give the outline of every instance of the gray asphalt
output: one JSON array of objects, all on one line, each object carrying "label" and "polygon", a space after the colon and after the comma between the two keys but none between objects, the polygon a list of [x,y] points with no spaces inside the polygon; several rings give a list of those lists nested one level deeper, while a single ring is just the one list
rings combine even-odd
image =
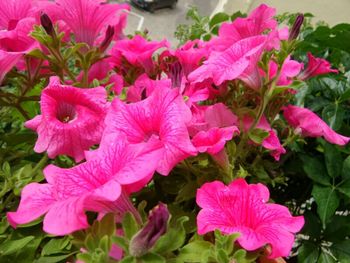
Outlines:
[{"label": "gray asphalt", "polygon": [[[141,30],[148,29],[150,37],[154,40],[161,40],[167,38],[172,44],[174,46],[178,43],[174,36],[177,25],[181,24],[188,23],[185,17],[189,6],[193,5],[198,7],[200,14],[205,15],[210,15],[216,6],[219,0],[179,0],[176,8],[172,9],[163,9],[157,10],[152,14],[146,11],[137,8],[131,5],[132,7],[132,11],[144,17],[144,22]],[[129,15],[128,24],[125,32],[129,34],[134,32],[137,28],[139,20],[137,17]]]}]

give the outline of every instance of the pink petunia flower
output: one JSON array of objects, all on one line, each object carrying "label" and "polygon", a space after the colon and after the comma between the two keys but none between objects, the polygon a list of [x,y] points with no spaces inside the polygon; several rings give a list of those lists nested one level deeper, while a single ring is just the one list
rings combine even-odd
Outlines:
[{"label": "pink petunia flower", "polygon": [[259,86],[258,79],[260,78],[257,66],[258,61],[266,43],[266,36],[256,36],[254,37],[246,38],[235,43],[223,52],[212,52],[208,60],[204,61],[204,64],[189,75],[189,80],[193,82],[201,82],[207,79],[212,79],[215,85],[219,85],[228,80],[240,79],[247,82],[256,88],[255,86]]},{"label": "pink petunia flower", "polygon": [[334,69],[331,69],[331,65],[327,60],[320,58],[318,58],[314,57],[310,52],[307,54],[308,58],[308,65],[307,67],[299,76],[300,79],[305,80],[315,76],[320,75],[331,73],[338,73],[338,70]]},{"label": "pink petunia flower", "polygon": [[9,52],[21,52],[24,54],[39,46],[35,40],[35,39],[30,36],[31,31],[32,31],[35,24],[36,24],[36,20],[33,18],[26,18],[19,21],[14,29],[10,31],[5,31],[7,30],[0,31],[0,49],[5,50]]},{"label": "pink petunia flower", "polygon": [[82,42],[87,43],[90,47],[95,45],[99,36],[103,34],[108,25],[116,25],[119,27],[121,11],[125,9],[127,5],[111,4],[105,3],[105,0],[57,0],[53,3],[47,2],[43,2],[39,4],[39,9],[48,14],[55,22],[61,20],[71,29],[75,36],[75,40],[78,42]]},{"label": "pink petunia flower", "polygon": [[31,0],[20,0],[22,1],[14,0],[1,0],[0,3],[1,8],[0,11],[0,30],[12,30],[16,27],[18,22],[23,19],[29,17],[33,15],[32,3],[35,1]]},{"label": "pink petunia flower", "polygon": [[163,47],[169,47],[170,44],[165,40],[159,42],[157,41],[148,41],[139,35],[135,35],[132,39],[124,39],[116,42],[114,46],[111,51],[112,58],[117,66],[121,66],[122,58],[124,57],[131,65],[139,67],[143,67],[146,71],[148,73],[152,71],[154,64],[152,57],[155,51]]},{"label": "pink petunia flower", "polygon": [[[277,85],[282,86],[286,86],[290,85],[293,81],[292,79],[298,75],[302,69],[303,67],[303,63],[300,63],[294,60],[291,60],[289,56],[284,62],[282,66],[279,78],[277,81]],[[271,79],[275,77],[277,73],[278,67],[277,63],[272,60],[271,60],[269,64],[269,79]]]},{"label": "pink petunia flower", "polygon": [[272,251],[268,258],[284,257],[288,256],[292,248],[294,241],[294,233],[298,232],[304,225],[304,218],[301,216],[293,217],[285,206],[274,204],[267,204],[269,197],[269,191],[267,187],[259,183],[248,185],[244,179],[236,179],[226,187],[222,182],[216,181],[204,184],[197,192],[196,202],[202,208],[197,217],[198,233],[202,235],[217,229],[226,234],[239,233],[238,243],[245,249],[249,251],[255,250],[260,248],[267,244],[271,245]]},{"label": "pink petunia flower", "polygon": [[300,129],[303,136],[310,137],[324,137],[324,139],[333,144],[342,145],[346,145],[350,140],[350,138],[341,135],[337,133],[333,130],[319,117],[314,113],[308,109],[299,107],[297,106],[289,105],[283,108],[283,113],[285,118],[291,126],[297,129]]},{"label": "pink petunia flower", "polygon": [[172,168],[178,163],[188,157],[197,153],[196,149],[192,144],[190,140],[186,125],[191,119],[191,112],[184,102],[181,96],[179,96],[178,91],[165,88],[155,90],[148,98],[136,103],[126,104],[118,99],[114,100],[108,113],[106,119],[106,128],[103,136],[116,132],[125,134],[129,143],[135,144],[147,141],[152,137],[156,137],[162,143],[164,151],[163,157],[158,160],[158,164],[157,171],[163,175],[168,175]]},{"label": "pink petunia flower", "polygon": [[171,83],[169,79],[165,79],[155,80],[149,78],[147,74],[143,74],[138,77],[134,83],[134,85],[130,86],[127,91],[127,101],[130,102],[137,102],[142,100],[150,96],[153,91],[157,89],[167,89],[171,88]]},{"label": "pink petunia flower", "polygon": [[22,56],[22,54],[17,52],[8,52],[1,50],[0,51],[0,84],[1,84],[5,76],[16,64],[21,58]]},{"label": "pink petunia flower", "polygon": [[230,126],[232,127],[218,128],[211,128],[210,130],[206,131],[201,131],[199,132],[193,137],[192,142],[199,152],[207,152],[210,154],[214,155],[218,153],[222,150],[223,150],[227,140],[228,141],[231,140],[235,134],[239,134],[239,129],[235,126]]},{"label": "pink petunia flower", "polygon": [[58,77],[51,77],[49,85],[42,91],[41,100],[41,114],[26,122],[25,126],[37,132],[39,136],[34,148],[35,152],[42,152],[47,151],[49,157],[54,159],[57,155],[64,154],[72,157],[78,162],[84,159],[84,151],[89,149],[92,146],[99,143],[101,138],[104,127],[104,119],[107,109],[106,99],[107,95],[105,89],[101,87],[90,89],[82,89],[70,86],[60,85]]},{"label": "pink petunia flower", "polygon": [[230,23],[226,22],[221,25],[219,29],[219,35],[217,38],[213,38],[209,43],[209,44],[213,50],[222,51],[228,48],[233,44],[238,41],[249,37],[261,35],[264,31],[269,30],[274,30],[277,26],[277,22],[274,18],[276,11],[276,9],[270,7],[264,4],[262,4],[254,10],[251,13],[247,18],[238,18]]},{"label": "pink petunia flower", "polygon": [[[265,149],[270,150],[271,157],[272,155],[277,162],[280,158],[280,155],[286,153],[286,151],[283,146],[282,146],[276,133],[271,127],[267,120],[265,116],[263,116],[260,120],[260,121],[256,126],[256,128],[258,128],[268,132],[269,133],[268,137],[263,140],[261,145],[262,145]],[[248,115],[245,115],[243,119],[243,124],[245,131],[248,131],[252,125],[254,121],[254,119]]]},{"label": "pink petunia flower", "polygon": [[17,212],[9,212],[7,216],[8,220],[13,227],[30,222],[44,215],[43,228],[45,232],[56,235],[66,235],[89,226],[86,218],[85,211],[92,211],[104,214],[110,212],[120,215],[128,211],[137,213],[127,196],[128,192],[133,188],[138,190],[146,184],[151,179],[156,167],[158,159],[162,153],[158,142],[151,141],[144,145],[130,146],[122,135],[117,135],[107,140],[108,146],[97,152],[98,157],[72,168],[64,169],[51,165],[45,168],[44,173],[47,183],[42,184],[34,183],[29,184],[23,189],[20,203]]}]

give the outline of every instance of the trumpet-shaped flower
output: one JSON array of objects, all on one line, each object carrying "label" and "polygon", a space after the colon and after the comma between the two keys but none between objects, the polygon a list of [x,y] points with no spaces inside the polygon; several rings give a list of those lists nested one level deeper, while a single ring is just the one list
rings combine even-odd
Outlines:
[{"label": "trumpet-shaped flower", "polygon": [[221,25],[219,29],[219,37],[213,38],[210,42],[210,46],[215,50],[222,51],[229,47],[236,42],[245,38],[261,35],[264,31],[269,30],[273,30],[277,27],[277,22],[274,18],[276,10],[264,4],[262,4],[254,10],[252,12],[247,18],[237,18],[231,23],[226,22]]},{"label": "trumpet-shaped flower", "polygon": [[99,87],[91,89],[82,89],[70,86],[60,85],[58,77],[52,77],[49,84],[43,91],[41,97],[41,114],[30,120],[25,123],[26,127],[36,131],[38,134],[38,139],[33,150],[37,152],[42,152],[47,151],[49,157],[53,158],[61,154],[65,154],[74,158],[77,162],[84,159],[84,151],[89,149],[93,145],[99,143],[101,138],[104,127],[104,119],[107,109],[106,98],[107,94],[103,87]]},{"label": "trumpet-shaped flower", "polygon": [[33,15],[33,13],[32,4],[33,0],[20,0],[22,1],[14,0],[1,0],[0,3],[1,8],[0,9],[0,30],[12,30],[16,27],[18,22],[22,19],[26,18],[32,15]]},{"label": "trumpet-shaped flower", "polygon": [[159,143],[152,140],[145,145],[140,145],[136,147],[129,145],[122,135],[116,135],[118,138],[112,137],[106,141],[107,146],[97,152],[98,157],[72,168],[64,169],[51,165],[45,168],[44,173],[47,183],[42,184],[34,183],[29,184],[23,189],[20,204],[16,212],[11,212],[7,214],[9,222],[15,227],[19,224],[24,224],[32,221],[45,214],[43,226],[45,232],[56,235],[66,235],[78,230],[88,227],[85,211],[92,211],[104,214],[110,212],[121,214],[134,209],[127,197],[126,192],[130,191],[131,187],[138,189],[143,186],[151,179],[157,164],[157,160],[161,154]]},{"label": "trumpet-shaped flower", "polygon": [[171,87],[171,83],[169,79],[153,80],[148,77],[147,74],[141,74],[134,83],[134,85],[129,87],[127,91],[127,101],[132,102],[137,102],[150,96],[150,95],[154,90],[159,89],[166,89]]},{"label": "trumpet-shaped flower", "polygon": [[337,133],[333,130],[319,117],[314,113],[308,109],[295,106],[289,105],[283,108],[285,118],[291,126],[295,128],[300,129],[303,136],[310,137],[324,137],[324,139],[333,144],[342,145],[347,144],[350,140],[350,138],[341,135]]},{"label": "trumpet-shaped flower", "polygon": [[221,85],[224,81],[237,79],[246,80],[253,78],[252,74],[257,73],[258,75],[257,67],[257,63],[265,46],[266,40],[266,36],[256,36],[254,37],[246,38],[235,43],[223,52],[212,52],[208,60],[204,61],[204,64],[189,75],[189,80],[195,82],[200,82],[211,78],[216,85]]},{"label": "trumpet-shaped flower", "polygon": [[157,41],[148,41],[139,35],[135,35],[132,39],[126,39],[118,41],[114,46],[111,51],[112,58],[118,65],[120,62],[123,56],[131,65],[136,66],[140,66],[144,68],[146,72],[150,72],[153,68],[153,61],[152,56],[155,51],[163,47],[168,47],[169,45],[168,41],[164,40],[159,42]]},{"label": "trumpet-shaped flower", "polygon": [[35,18],[26,18],[21,20],[20,20],[14,29],[10,31],[0,31],[0,49],[5,50],[9,52],[18,52],[24,54],[29,52],[40,45],[31,37],[29,35],[33,28],[36,23]]},{"label": "trumpet-shaped flower", "polygon": [[331,73],[338,73],[338,70],[334,69],[331,69],[331,65],[327,60],[320,58],[318,58],[314,57],[310,52],[307,54],[308,58],[308,65],[306,69],[299,76],[300,79],[305,80],[315,76],[320,75]]},{"label": "trumpet-shaped flower", "polygon": [[59,20],[63,21],[71,29],[75,36],[75,40],[78,42],[82,42],[86,43],[90,46],[93,46],[98,37],[105,30],[108,25],[118,25],[120,22],[120,11],[126,7],[126,5],[112,4],[107,4],[105,0],[56,0],[55,3],[44,2],[40,4],[40,9],[49,15],[51,19],[56,21]]},{"label": "trumpet-shaped flower", "polygon": [[272,251],[268,258],[274,258],[288,256],[292,248],[294,241],[294,233],[298,232],[302,227],[305,219],[301,216],[293,217],[288,210],[287,207],[276,204],[267,204],[269,197],[269,191],[267,187],[261,184],[247,184],[244,179],[237,179],[226,187],[222,182],[216,181],[204,184],[197,192],[196,202],[202,208],[197,217],[198,234],[204,234],[217,229],[226,234],[241,233],[237,241],[243,248],[249,251],[255,250],[262,247],[267,244],[271,245]]},{"label": "trumpet-shaped flower", "polygon": [[218,128],[211,128],[210,130],[206,131],[201,131],[199,132],[193,137],[192,142],[199,152],[206,152],[210,154],[214,155],[218,153],[222,150],[223,150],[227,140],[228,141],[231,140],[235,134],[239,134],[239,129],[235,126],[230,126],[232,127]]},{"label": "trumpet-shaped flower", "polygon": [[147,141],[152,137],[156,137],[162,143],[164,151],[163,157],[158,160],[158,164],[157,171],[163,175],[168,175],[172,168],[179,162],[190,156],[197,153],[196,149],[192,144],[190,140],[186,125],[191,119],[191,112],[184,102],[178,91],[165,88],[154,90],[150,96],[146,99],[136,103],[126,104],[116,98],[113,102],[106,118],[106,128],[103,136],[116,132],[125,134],[129,143],[135,144]]}]

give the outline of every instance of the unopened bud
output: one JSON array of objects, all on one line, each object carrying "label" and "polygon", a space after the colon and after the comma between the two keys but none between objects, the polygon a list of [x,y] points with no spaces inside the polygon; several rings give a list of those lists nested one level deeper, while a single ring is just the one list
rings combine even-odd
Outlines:
[{"label": "unopened bud", "polygon": [[110,45],[114,35],[114,27],[113,27],[109,25],[106,31],[104,40],[102,42],[99,49],[103,53],[109,46]]},{"label": "unopened bud", "polygon": [[291,41],[297,38],[300,32],[302,24],[303,24],[304,19],[304,15],[299,13],[293,25],[289,36],[288,41]]},{"label": "unopened bud", "polygon": [[54,32],[54,29],[53,24],[50,18],[46,13],[42,13],[40,17],[41,24],[45,30],[48,35],[53,36]]},{"label": "unopened bud", "polygon": [[166,205],[161,203],[151,211],[149,215],[147,224],[138,232],[133,236],[130,242],[129,251],[131,256],[139,257],[147,253],[154,245],[159,238],[166,232],[167,228],[168,220],[170,215]]}]

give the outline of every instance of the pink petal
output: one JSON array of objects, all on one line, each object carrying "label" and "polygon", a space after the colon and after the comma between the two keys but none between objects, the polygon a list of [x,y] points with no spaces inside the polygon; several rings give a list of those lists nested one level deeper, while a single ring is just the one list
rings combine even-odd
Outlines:
[{"label": "pink petal", "polygon": [[46,213],[52,206],[55,200],[52,194],[52,186],[48,184],[31,183],[24,187],[21,194],[21,200],[18,208],[16,212],[11,212],[7,213],[8,220],[11,225],[15,227],[19,224],[25,224],[30,222],[38,218]]}]

